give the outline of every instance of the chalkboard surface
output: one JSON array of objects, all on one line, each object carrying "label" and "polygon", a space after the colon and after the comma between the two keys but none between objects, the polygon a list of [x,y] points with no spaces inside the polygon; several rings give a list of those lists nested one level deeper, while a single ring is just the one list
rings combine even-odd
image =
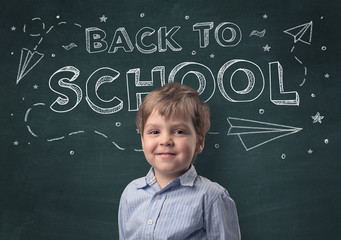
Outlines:
[{"label": "chalkboard surface", "polygon": [[177,81],[199,90],[201,98],[211,106],[212,126],[206,140],[204,152],[198,156],[195,165],[199,174],[219,183],[228,189],[238,208],[242,239],[258,240],[302,239],[341,239],[341,160],[339,151],[341,122],[340,25],[341,1],[288,0],[238,1],[209,0],[180,1],[135,0],[129,1],[22,1],[12,0],[1,4],[1,85],[0,240],[117,239],[117,215],[120,193],[131,180],[145,175],[149,168],[141,151],[140,137],[134,122],[136,111],[146,93],[168,82]]}]

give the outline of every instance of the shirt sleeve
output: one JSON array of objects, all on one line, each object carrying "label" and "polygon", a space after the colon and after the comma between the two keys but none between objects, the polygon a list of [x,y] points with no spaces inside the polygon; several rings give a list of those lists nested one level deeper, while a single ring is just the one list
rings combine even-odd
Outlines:
[{"label": "shirt sleeve", "polygon": [[239,225],[237,211],[235,203],[226,190],[224,189],[222,193],[218,195],[218,196],[213,202],[205,211],[205,225],[206,229],[207,239],[218,240],[240,240],[241,238],[240,230]]},{"label": "shirt sleeve", "polygon": [[124,228],[123,226],[126,221],[126,211],[125,207],[126,207],[125,201],[126,203],[125,195],[125,191],[124,191],[121,196],[119,205],[118,216],[118,221],[119,239],[121,240],[125,239],[124,232]]}]

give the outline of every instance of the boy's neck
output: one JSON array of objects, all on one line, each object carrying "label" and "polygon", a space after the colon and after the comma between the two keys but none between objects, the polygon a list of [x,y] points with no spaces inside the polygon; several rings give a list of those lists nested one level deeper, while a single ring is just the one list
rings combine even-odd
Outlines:
[{"label": "boy's neck", "polygon": [[186,172],[189,170],[187,170],[184,172],[179,173],[176,175],[170,175],[170,176],[162,174],[154,170],[153,168],[154,174],[156,181],[161,189],[165,188],[166,186],[176,179],[182,175]]},{"label": "boy's neck", "polygon": [[168,184],[172,182],[174,179],[171,180],[161,179],[156,178],[156,180],[160,188],[161,189],[165,188]]}]

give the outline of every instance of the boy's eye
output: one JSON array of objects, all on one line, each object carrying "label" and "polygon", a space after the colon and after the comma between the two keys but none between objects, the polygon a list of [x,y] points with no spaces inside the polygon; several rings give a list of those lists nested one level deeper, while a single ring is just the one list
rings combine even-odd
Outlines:
[{"label": "boy's eye", "polygon": [[185,134],[185,131],[180,129],[176,130],[173,132],[176,134]]},{"label": "boy's eye", "polygon": [[149,133],[150,134],[154,135],[159,133],[159,131],[157,130],[153,130],[149,131]]}]

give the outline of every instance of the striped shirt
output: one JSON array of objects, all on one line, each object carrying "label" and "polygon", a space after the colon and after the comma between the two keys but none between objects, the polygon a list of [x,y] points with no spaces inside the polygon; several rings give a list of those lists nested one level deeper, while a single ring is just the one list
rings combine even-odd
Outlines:
[{"label": "striped shirt", "polygon": [[190,169],[184,174],[167,185],[165,188],[161,189],[157,183],[152,168],[145,177],[134,180],[126,187],[122,194],[120,202],[118,219],[119,229],[119,235],[121,240],[164,240],[168,239],[181,240],[193,239],[198,240],[205,239],[238,240],[241,238],[236,207],[234,202],[230,197],[227,191],[220,185],[198,175],[193,165]]}]

